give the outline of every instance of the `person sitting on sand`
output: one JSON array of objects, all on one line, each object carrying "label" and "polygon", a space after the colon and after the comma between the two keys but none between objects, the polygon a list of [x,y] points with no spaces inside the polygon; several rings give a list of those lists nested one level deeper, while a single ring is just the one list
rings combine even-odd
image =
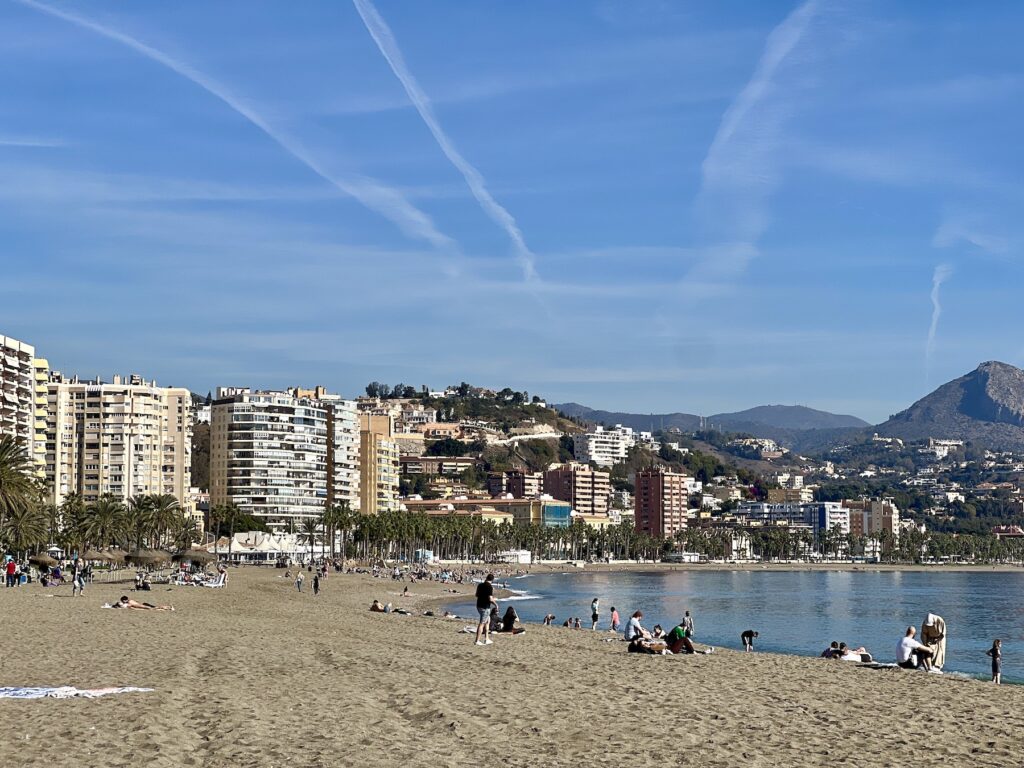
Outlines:
[{"label": "person sitting on sand", "polygon": [[551,626],[553,621],[556,619],[556,615],[548,613],[550,614],[546,614],[543,620],[543,624],[547,626]]},{"label": "person sitting on sand", "polygon": [[577,630],[581,629],[581,622],[579,617],[576,617],[574,620],[573,628]]},{"label": "person sitting on sand", "polygon": [[697,653],[688,635],[684,617],[684,620],[670,631],[665,638],[668,645],[668,650],[673,654],[682,654],[680,653],[692,654]]},{"label": "person sitting on sand", "polygon": [[631,617],[627,625],[624,635],[625,641],[632,641],[638,637],[646,639],[650,639],[650,633],[642,627],[641,622],[643,616],[642,611],[637,610]]},{"label": "person sitting on sand", "polygon": [[370,607],[370,612],[376,612],[385,613],[385,606],[375,599],[372,603]]},{"label": "person sitting on sand", "polygon": [[749,629],[741,633],[741,641],[744,646],[745,652],[754,652],[754,639],[759,638],[759,632]]},{"label": "person sitting on sand", "polygon": [[502,623],[501,618],[499,615],[497,605],[494,605],[491,610],[489,618],[489,631],[493,633],[501,631]]},{"label": "person sitting on sand", "polygon": [[921,668],[930,671],[930,658],[933,652],[915,639],[916,629],[912,626],[908,626],[905,635],[897,645],[896,654],[897,665],[902,668],[909,669]]},{"label": "person sitting on sand", "polygon": [[459,619],[460,617],[456,614],[452,612],[446,610],[444,613],[443,617],[446,619]]},{"label": "person sitting on sand", "polygon": [[663,639],[665,635],[665,632],[660,624],[655,624],[651,634],[653,639]]},{"label": "person sitting on sand", "polygon": [[515,624],[519,619],[518,614],[512,606],[509,606],[506,611],[501,621],[500,629],[496,630],[502,633],[519,634],[526,632],[524,627],[515,628]]},{"label": "person sitting on sand", "polygon": [[122,596],[119,601],[112,606],[112,608],[142,610],[151,610],[174,611],[173,606],[165,605],[160,606],[148,603],[139,602],[129,598],[128,596]]},{"label": "person sitting on sand", "polygon": [[836,658],[839,650],[839,642],[835,641],[832,641],[829,647],[824,650],[820,655],[820,658],[828,659],[832,659]]}]

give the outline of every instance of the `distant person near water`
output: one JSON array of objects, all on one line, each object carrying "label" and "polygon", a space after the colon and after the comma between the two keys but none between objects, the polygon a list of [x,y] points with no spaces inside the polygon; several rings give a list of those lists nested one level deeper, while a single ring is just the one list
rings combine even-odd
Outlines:
[{"label": "distant person near water", "polygon": [[992,680],[994,684],[1001,685],[1001,662],[1002,656],[1000,639],[994,639],[992,648],[985,654],[991,657]]},{"label": "distant person near water", "polygon": [[479,616],[479,622],[477,627],[475,644],[480,646],[494,644],[489,637],[489,627],[492,605],[496,611],[497,605],[493,597],[493,587],[494,573],[489,573],[484,580],[476,587],[476,605]]},{"label": "distant person near water", "polygon": [[920,635],[920,642],[932,651],[932,655],[929,660],[930,666],[940,670],[944,667],[946,651],[946,623],[942,617],[932,613],[928,613],[922,625]]},{"label": "distant person near water", "polygon": [[591,610],[592,630],[596,631],[599,619],[599,598],[595,597],[591,604]]},{"label": "distant person near water", "polygon": [[620,621],[620,617],[618,612],[616,608],[612,605],[611,610],[610,620],[611,626],[611,631],[618,632],[621,626]]},{"label": "distant person near water", "polygon": [[749,629],[741,633],[741,640],[744,646],[745,652],[754,652],[754,639],[759,638],[759,632]]},{"label": "distant person near water", "polygon": [[683,627],[686,631],[688,639],[694,637],[694,622],[689,610],[686,610],[684,614],[684,619],[682,623]]}]

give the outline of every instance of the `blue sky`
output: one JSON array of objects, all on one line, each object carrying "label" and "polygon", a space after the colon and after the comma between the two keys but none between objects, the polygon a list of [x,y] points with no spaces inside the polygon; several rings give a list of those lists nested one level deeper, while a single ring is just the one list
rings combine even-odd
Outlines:
[{"label": "blue sky", "polygon": [[266,387],[323,384],[352,396],[370,379],[437,386],[464,380],[617,410],[711,413],[766,403],[800,403],[881,421],[939,384],[991,358],[1024,365],[1020,202],[1024,71],[1018,38],[1024,7],[1014,3],[530,2],[60,3],[7,0],[0,7],[0,332],[34,343],[56,368],[89,376],[133,371],[204,392],[220,384]]}]

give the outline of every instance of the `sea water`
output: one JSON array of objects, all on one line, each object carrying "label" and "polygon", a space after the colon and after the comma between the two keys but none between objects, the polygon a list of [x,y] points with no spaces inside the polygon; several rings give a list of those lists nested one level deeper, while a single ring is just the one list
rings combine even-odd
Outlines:
[{"label": "sea water", "polygon": [[[909,625],[919,628],[928,612],[942,616],[947,624],[947,672],[989,678],[991,661],[985,654],[995,637],[1003,640],[1003,679],[1007,682],[1024,682],[1024,573],[1005,572],[877,571],[787,571],[755,570],[687,570],[683,571],[543,573],[511,581],[509,586],[524,594],[513,603],[523,622],[540,622],[547,613],[554,613],[559,626],[566,618],[579,617],[583,626],[590,628],[590,604],[594,597],[600,598],[600,630],[609,630],[610,607],[616,607],[624,624],[635,610],[643,610],[643,625],[649,629],[659,622],[666,631],[681,621],[685,610],[690,610],[695,622],[695,638],[699,643],[741,649],[740,633],[749,628],[760,632],[755,650],[817,656],[835,639],[855,648],[864,645],[878,662],[894,662],[895,647]],[[473,606],[461,602],[452,609],[471,616]]]}]

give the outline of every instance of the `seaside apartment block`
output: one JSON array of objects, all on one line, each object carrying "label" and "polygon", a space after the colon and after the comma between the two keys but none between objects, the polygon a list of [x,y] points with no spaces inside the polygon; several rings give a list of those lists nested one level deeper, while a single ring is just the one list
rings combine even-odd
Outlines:
[{"label": "seaside apartment block", "polygon": [[303,518],[317,515],[322,511],[326,498],[327,414],[314,400],[280,391],[251,391],[247,388],[219,387],[211,407],[210,436],[210,507],[234,504],[247,514],[261,519],[274,531],[286,531]]},{"label": "seaside apartment block", "polygon": [[602,471],[595,470],[588,465],[575,462],[550,467],[543,475],[543,491],[554,498],[570,502],[574,511],[582,515],[608,515],[611,486],[610,485],[610,473]]},{"label": "seaside apartment block", "polygon": [[687,521],[688,501],[687,482],[690,478],[686,475],[660,467],[652,467],[637,471],[636,476],[634,504],[635,526],[638,531],[657,537],[673,537],[677,532],[686,528]]},{"label": "seaside apartment block", "polygon": [[38,474],[42,476],[44,472],[45,456],[46,381],[48,376],[48,365],[46,360],[36,357],[34,346],[10,337],[0,335],[0,435],[9,434],[19,441],[36,465]]},{"label": "seaside apartment block", "polygon": [[363,412],[359,415],[360,425],[360,451],[359,458],[361,491],[360,512],[370,515],[386,511],[395,511],[399,509],[400,451],[398,442],[395,437],[393,416],[387,415],[375,415]]},{"label": "seaside apartment block", "polygon": [[637,435],[631,428],[618,425],[612,428],[597,426],[590,432],[574,435],[574,456],[580,462],[597,464],[599,466],[611,466],[626,460],[629,449],[637,444]]},{"label": "seaside apartment block", "polygon": [[191,393],[186,388],[162,387],[137,375],[113,377],[109,384],[98,379],[83,381],[75,377],[67,380],[58,372],[52,372],[46,386],[45,475],[52,503],[59,505],[70,493],[77,493],[87,504],[107,493],[122,501],[141,494],[171,494],[185,507],[188,502],[191,483]]}]

